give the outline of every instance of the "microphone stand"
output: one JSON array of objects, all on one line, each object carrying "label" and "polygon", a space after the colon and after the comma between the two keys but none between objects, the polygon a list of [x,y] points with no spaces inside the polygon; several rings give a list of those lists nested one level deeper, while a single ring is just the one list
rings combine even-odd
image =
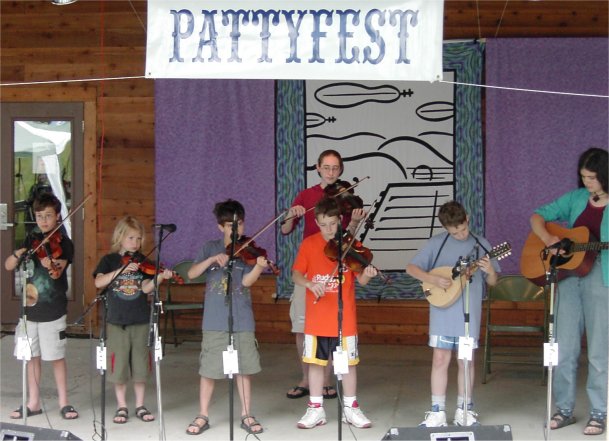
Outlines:
[{"label": "microphone stand", "polygon": [[27,266],[30,261],[31,253],[31,249],[20,255],[17,265],[22,286],[22,301],[20,307],[20,313],[21,325],[23,326],[24,336],[19,338],[17,345],[17,359],[22,359],[22,424],[27,426],[27,399],[28,385],[27,366],[32,357],[31,348],[31,343],[27,333],[27,315],[26,311],[27,301],[27,277],[32,275],[28,270]]},{"label": "microphone stand", "polygon": [[237,214],[234,212],[232,227],[231,241],[229,258],[226,270],[226,292],[225,301],[228,307],[228,344],[227,351],[223,354],[226,355],[224,362],[224,373],[228,374],[229,380],[229,439],[232,441],[234,437],[234,379],[233,374],[238,374],[238,360],[237,353],[234,349],[233,324],[232,297],[232,274],[235,258],[235,247],[238,237],[238,223]]},{"label": "microphone stand", "polygon": [[544,344],[544,365],[548,368],[547,387],[546,425],[545,423],[544,439],[549,440],[551,429],[550,425],[551,419],[552,395],[552,382],[553,366],[558,364],[558,345],[555,341],[554,332],[554,303],[555,289],[557,281],[558,262],[559,258],[558,253],[550,258],[550,268],[546,275],[547,286],[549,286],[550,293],[548,319],[548,342]]},{"label": "microphone stand", "polygon": [[[343,299],[342,295],[343,285],[343,253],[342,249],[343,239],[342,225],[339,221],[338,226],[338,237],[337,242],[339,259],[338,260],[338,270],[337,274],[338,280],[338,292],[337,290],[338,312],[337,318],[338,326],[338,343],[337,352],[342,354],[342,331],[343,309]],[[342,441],[342,424],[343,404],[342,381],[342,374],[338,370],[336,363],[334,366],[337,379],[336,386],[338,397],[337,401],[338,411],[338,428],[337,439]]]},{"label": "microphone stand", "polygon": [[160,259],[162,242],[176,229],[168,230],[168,234],[163,237],[164,226],[160,225],[158,237],[158,244],[156,248],[155,271],[153,282],[154,283],[153,296],[150,311],[150,317],[148,347],[154,348],[155,369],[157,404],[159,416],[159,441],[165,440],[165,432],[163,412],[161,385],[161,362],[163,355],[161,340],[159,333],[159,317],[162,312],[162,303],[160,300],[159,292],[158,275],[160,271]]}]

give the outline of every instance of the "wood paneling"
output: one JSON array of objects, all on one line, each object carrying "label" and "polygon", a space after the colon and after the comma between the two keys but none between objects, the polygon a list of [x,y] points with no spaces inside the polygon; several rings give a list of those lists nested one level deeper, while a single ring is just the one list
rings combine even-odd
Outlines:
[{"label": "wood paneling", "polygon": [[[95,196],[93,205],[88,205],[86,222],[86,274],[91,274],[99,258],[108,251],[111,233],[117,220],[127,214],[137,216],[148,228],[154,221],[154,81],[144,79],[147,2],[140,0],[119,0],[107,1],[81,0],[69,6],[57,7],[49,1],[4,1],[0,2],[0,80],[2,84],[60,80],[86,80],[71,84],[48,84],[36,87],[4,86],[0,89],[0,98],[4,101],[85,101],[86,142],[98,146],[85,161],[86,186]],[[446,0],[445,4],[444,35],[445,40],[504,37],[608,37],[607,1],[460,1]],[[382,302],[361,302],[359,309],[361,341],[368,343],[426,343],[428,309],[426,302]],[[253,289],[258,332],[261,341],[292,342],[288,315],[289,305],[286,300],[274,301],[274,278],[265,276]],[[517,311],[510,305],[498,312],[508,320],[536,321],[541,317],[539,310]],[[95,295],[95,290],[88,281],[86,299],[87,304]],[[184,326],[199,326],[197,319],[189,318],[180,323]],[[101,187],[96,184],[99,170]]]}]

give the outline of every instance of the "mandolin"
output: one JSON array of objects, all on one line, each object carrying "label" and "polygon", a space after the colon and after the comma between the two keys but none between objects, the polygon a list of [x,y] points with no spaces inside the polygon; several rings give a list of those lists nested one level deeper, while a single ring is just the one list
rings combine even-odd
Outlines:
[{"label": "mandolin", "polygon": [[564,241],[564,254],[556,255],[545,252],[546,246],[536,234],[531,232],[525,242],[520,261],[520,268],[522,275],[538,286],[543,286],[546,282],[546,271],[550,269],[550,265],[555,262],[550,259],[555,259],[557,269],[557,280],[572,276],[585,276],[591,269],[598,251],[609,248],[609,242],[597,242],[587,227],[582,226],[570,229],[549,221],[546,225],[548,232]]},{"label": "mandolin", "polygon": [[[466,283],[468,278],[478,269],[478,264],[481,259],[454,268],[448,266],[438,267],[431,270],[430,274],[452,279],[452,283],[449,288],[444,289],[430,283],[423,282],[422,287],[426,300],[431,304],[439,308],[448,308],[457,301],[461,294],[462,290]],[[491,249],[485,256],[490,258],[499,260],[511,254],[511,245],[504,241],[503,243]]]}]

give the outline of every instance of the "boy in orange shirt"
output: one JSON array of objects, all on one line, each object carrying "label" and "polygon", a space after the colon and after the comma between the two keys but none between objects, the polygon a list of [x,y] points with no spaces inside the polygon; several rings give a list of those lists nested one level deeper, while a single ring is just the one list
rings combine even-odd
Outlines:
[{"label": "boy in orange shirt", "polygon": [[[340,210],[334,198],[324,198],[315,206],[315,219],[321,231],[308,237],[302,242],[293,266],[293,280],[295,284],[306,288],[305,337],[303,361],[309,364],[309,373],[310,399],[306,413],[296,425],[300,428],[312,428],[326,423],[326,416],[323,407],[323,395],[324,369],[332,353],[338,347],[338,296],[337,263],[326,256],[324,251],[328,242],[335,239],[341,221]],[[363,286],[378,273],[373,266],[369,265],[360,273],[354,273],[348,268],[343,268],[342,296],[343,304],[341,333],[342,337],[342,347],[348,357],[348,373],[343,375],[344,403],[342,420],[359,428],[371,428],[371,422],[360,409],[356,399],[356,366],[359,362],[357,343],[356,309],[355,298],[355,278]]]}]

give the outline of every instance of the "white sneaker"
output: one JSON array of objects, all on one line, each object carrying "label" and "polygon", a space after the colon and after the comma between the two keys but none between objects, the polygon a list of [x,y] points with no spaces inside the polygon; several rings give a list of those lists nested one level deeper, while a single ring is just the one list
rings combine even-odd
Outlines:
[{"label": "white sneaker", "polygon": [[[467,426],[476,426],[481,424],[477,421],[478,414],[472,410],[467,410]],[[458,426],[464,426],[464,414],[463,409],[458,407],[455,412],[454,420],[454,424]]]},{"label": "white sneaker", "polygon": [[447,426],[446,416],[446,412],[443,410],[437,410],[438,408],[437,406],[433,406],[431,411],[426,412],[424,421],[419,424],[419,427],[442,427]]},{"label": "white sneaker", "polygon": [[323,406],[318,405],[314,405],[310,402],[305,414],[299,421],[297,424],[297,427],[303,429],[308,429],[316,427],[316,426],[326,424],[326,415]]},{"label": "white sneaker", "polygon": [[348,406],[343,406],[343,411],[342,422],[350,424],[358,428],[370,428],[372,425],[371,421],[367,418],[359,407],[357,401],[355,401],[352,407]]}]

